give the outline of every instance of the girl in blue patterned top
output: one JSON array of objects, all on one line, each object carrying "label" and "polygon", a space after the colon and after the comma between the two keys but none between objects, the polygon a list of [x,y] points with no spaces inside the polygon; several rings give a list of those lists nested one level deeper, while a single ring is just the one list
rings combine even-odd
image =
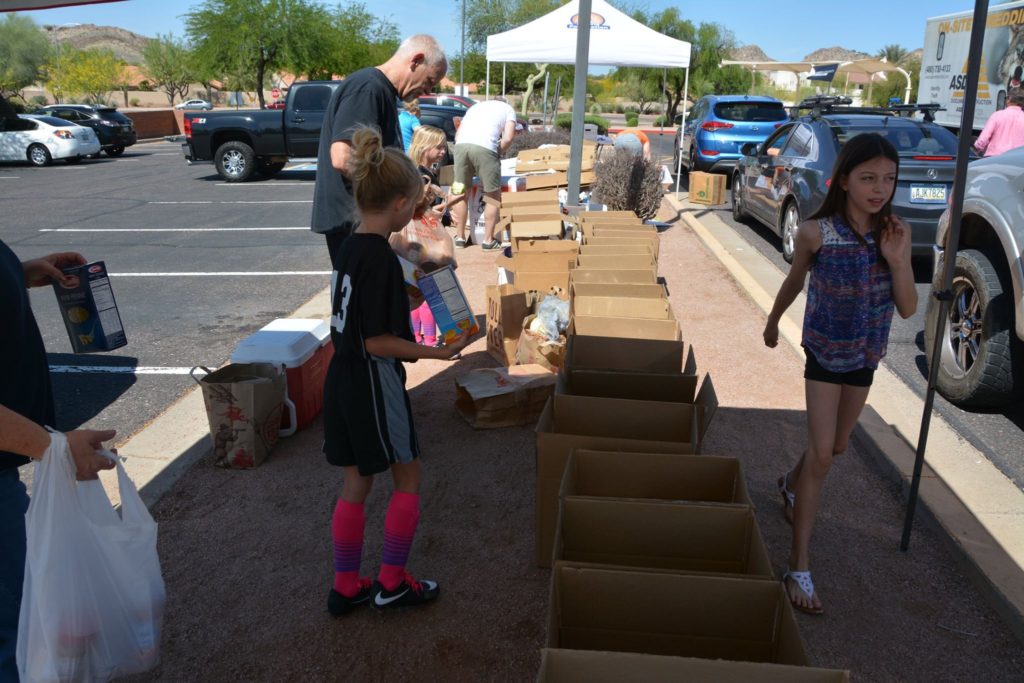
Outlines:
[{"label": "girl in blue patterned top", "polygon": [[810,271],[802,344],[806,355],[805,386],[808,426],[808,445],[796,467],[778,480],[787,520],[794,526],[789,565],[782,579],[794,608],[812,614],[822,614],[822,604],[815,592],[809,569],[809,545],[823,486],[834,456],[843,452],[867,398],[874,372],[885,353],[894,306],[903,318],[909,318],[916,310],[917,298],[911,265],[910,226],[890,212],[898,172],[899,156],[891,144],[878,134],[861,134],[849,140],[838,155],[826,198],[818,212],[799,226],[792,268],[779,291],[764,331],[765,345],[774,348],[778,342],[778,321],[802,290]]}]

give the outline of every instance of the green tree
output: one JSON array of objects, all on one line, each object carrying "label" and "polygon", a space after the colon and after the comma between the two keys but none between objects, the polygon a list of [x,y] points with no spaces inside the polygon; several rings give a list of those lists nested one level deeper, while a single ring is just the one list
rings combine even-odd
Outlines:
[{"label": "green tree", "polygon": [[50,89],[59,99],[67,95],[81,97],[87,101],[98,104],[107,104],[112,91],[118,88],[120,83],[124,78],[124,62],[118,59],[111,49],[76,50],[72,48],[64,47],[47,67],[50,78],[48,85]]},{"label": "green tree", "polygon": [[902,66],[905,61],[909,58],[910,52],[905,48],[898,44],[890,44],[885,46],[876,53],[876,57],[880,59],[885,59],[888,63]]},{"label": "green tree", "polygon": [[176,96],[184,100],[187,95],[189,84],[196,80],[193,74],[189,51],[184,42],[169,34],[149,41],[142,50],[143,67],[151,82],[164,92],[168,98],[169,104],[174,105]]},{"label": "green tree", "polygon": [[50,45],[45,35],[32,19],[15,13],[10,13],[0,23],[0,95],[5,96],[19,94],[21,90],[40,80],[43,75],[43,68],[50,55]]},{"label": "green tree", "polygon": [[[886,106],[891,98],[898,98],[902,103],[907,87],[907,79],[903,74],[896,72],[888,72],[885,80],[876,80],[871,89],[870,103],[877,106]],[[921,64],[920,60],[911,58],[904,61],[901,67],[911,75],[910,102],[916,102],[920,77]]]},{"label": "green tree", "polygon": [[339,48],[333,52],[333,60],[328,62],[333,74],[349,74],[361,68],[380,64],[387,60],[397,48],[400,41],[398,27],[394,22],[380,18],[370,12],[363,4],[354,2],[345,7],[339,7],[337,14],[333,17],[331,28],[339,43]]}]

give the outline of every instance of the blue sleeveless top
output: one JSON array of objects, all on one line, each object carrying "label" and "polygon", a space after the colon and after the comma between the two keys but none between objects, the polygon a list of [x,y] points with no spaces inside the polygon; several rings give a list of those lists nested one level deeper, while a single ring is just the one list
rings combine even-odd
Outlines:
[{"label": "blue sleeveless top", "polygon": [[875,369],[885,355],[894,307],[891,272],[880,257],[872,234],[864,235],[866,245],[861,243],[852,229],[838,216],[818,220],[822,243],[811,272],[803,328],[803,347],[812,353],[822,367],[832,372],[843,373],[865,368]]}]

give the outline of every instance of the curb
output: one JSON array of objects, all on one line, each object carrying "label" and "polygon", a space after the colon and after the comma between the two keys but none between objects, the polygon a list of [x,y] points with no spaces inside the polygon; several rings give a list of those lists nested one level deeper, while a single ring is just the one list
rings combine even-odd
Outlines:
[{"label": "curb", "polygon": [[[1019,641],[1024,642],[1024,571],[979,520],[976,512],[963,502],[926,460],[920,485],[916,522],[930,525],[956,562]],[[902,499],[906,500],[916,453],[908,441],[871,406],[869,398],[851,438],[871,457],[875,468],[884,478],[899,485]],[[672,193],[665,193],[670,205],[679,212],[680,220],[689,227],[726,269],[734,280],[766,315],[771,308],[773,299],[755,278],[701,222],[690,207]],[[780,335],[802,359],[801,328],[787,315],[779,322]],[[794,304],[801,308],[802,294]]]}]

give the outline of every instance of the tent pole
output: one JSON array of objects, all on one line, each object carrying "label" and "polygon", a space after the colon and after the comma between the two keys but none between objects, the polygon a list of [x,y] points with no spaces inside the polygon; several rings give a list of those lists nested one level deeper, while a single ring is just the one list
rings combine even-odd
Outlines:
[{"label": "tent pole", "polygon": [[547,120],[548,98],[548,89],[550,76],[550,72],[546,72],[545,75],[543,102],[542,121],[545,125]]},{"label": "tent pole", "polygon": [[949,226],[945,246],[942,291],[932,293],[939,301],[939,314],[936,318],[935,340],[929,361],[929,373],[928,384],[907,504],[905,520],[900,548],[904,552],[908,549],[924,459],[933,405],[941,348],[939,343],[952,301],[951,290],[960,235],[968,160],[973,136],[969,134],[973,127],[984,35],[989,5],[988,0],[976,0],[969,47],[965,90],[960,130],[969,132],[959,136],[953,183],[953,195],[950,207]]},{"label": "tent pole", "polygon": [[502,97],[504,97],[506,93],[506,71],[507,63],[502,63]]},{"label": "tent pole", "polygon": [[570,132],[570,157],[566,206],[571,207],[579,207],[580,179],[583,145],[583,131],[586,96],[587,75],[589,63],[589,51],[592,1],[588,0],[579,0],[578,11],[578,24],[576,36],[576,54],[574,78],[572,120]]},{"label": "tent pole", "polygon": [[666,105],[663,115],[661,117],[661,134],[664,134],[665,122],[670,106],[667,89],[667,68],[663,68],[663,95],[665,99]]},{"label": "tent pole", "polygon": [[485,93],[485,100],[489,100],[490,84],[490,67],[491,65],[489,60],[487,60],[486,76]]},{"label": "tent pole", "polygon": [[676,186],[675,191],[678,199],[681,170],[681,153],[683,138],[682,132],[685,128],[687,115],[688,93],[689,67],[688,65],[685,70],[684,83],[684,94],[682,102],[683,108],[682,113],[681,132],[679,138],[679,145],[676,151],[677,162],[676,167]]}]

